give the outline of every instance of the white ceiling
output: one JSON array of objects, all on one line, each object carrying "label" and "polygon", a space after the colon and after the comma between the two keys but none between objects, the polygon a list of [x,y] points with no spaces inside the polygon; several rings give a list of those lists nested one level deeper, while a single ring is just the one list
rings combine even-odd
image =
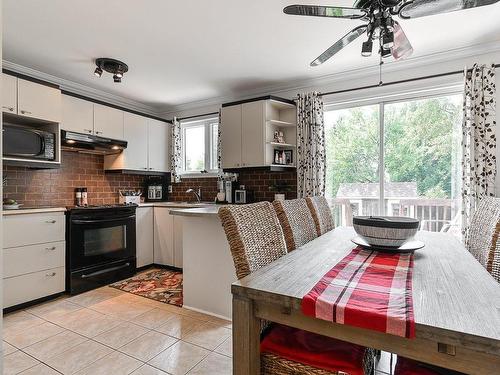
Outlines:
[{"label": "white ceiling", "polygon": [[[359,25],[360,21],[287,16],[282,13],[283,6],[295,3],[351,6],[352,2],[344,0],[318,1],[246,0],[140,0],[90,0],[68,1],[3,0],[3,55],[5,60],[146,104],[161,111],[177,105],[215,97],[239,94],[252,90],[336,73],[377,64],[377,58],[360,58],[360,45],[364,38],[360,38],[324,65],[314,68],[309,67],[309,62],[352,28]],[[414,57],[493,41],[500,40],[500,2],[492,6],[401,22],[415,49]],[[98,57],[112,57],[125,61],[130,67],[121,84],[114,84],[111,77],[105,74],[100,80],[93,75],[93,60]]]}]

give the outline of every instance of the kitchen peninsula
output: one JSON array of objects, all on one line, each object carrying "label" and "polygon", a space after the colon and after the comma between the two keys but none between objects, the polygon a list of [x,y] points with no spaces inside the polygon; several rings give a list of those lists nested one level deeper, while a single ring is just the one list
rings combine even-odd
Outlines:
[{"label": "kitchen peninsula", "polygon": [[182,217],[183,267],[183,283],[184,307],[228,319],[232,316],[231,284],[237,280],[233,262],[226,236],[217,214],[220,206],[213,206],[185,209],[170,209],[170,214],[176,217]]}]

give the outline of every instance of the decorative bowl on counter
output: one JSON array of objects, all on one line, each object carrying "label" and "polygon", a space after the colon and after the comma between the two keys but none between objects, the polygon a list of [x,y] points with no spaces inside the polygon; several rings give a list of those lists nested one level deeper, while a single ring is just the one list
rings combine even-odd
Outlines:
[{"label": "decorative bowl on counter", "polygon": [[374,247],[380,246],[386,248],[397,248],[413,238],[417,232],[420,224],[419,220],[407,217],[387,216],[355,216],[353,220],[354,229],[359,236],[369,244]]}]

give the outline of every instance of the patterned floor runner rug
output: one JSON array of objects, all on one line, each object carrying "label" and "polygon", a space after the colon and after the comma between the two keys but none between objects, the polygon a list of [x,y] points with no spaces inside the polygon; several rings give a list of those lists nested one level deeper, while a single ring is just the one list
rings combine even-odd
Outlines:
[{"label": "patterned floor runner rug", "polygon": [[182,272],[175,271],[164,269],[154,269],[145,271],[133,277],[110,285],[111,287],[134,294],[172,305],[182,306],[183,302],[183,277]]}]

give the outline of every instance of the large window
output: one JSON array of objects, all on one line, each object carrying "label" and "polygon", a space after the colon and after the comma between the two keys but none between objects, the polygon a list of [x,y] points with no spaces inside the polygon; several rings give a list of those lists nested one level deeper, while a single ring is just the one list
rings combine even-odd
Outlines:
[{"label": "large window", "polygon": [[458,219],[460,210],[458,197],[460,189],[460,145],[461,95],[444,96],[378,104],[367,106],[325,111],[326,142],[327,148],[327,196],[331,199],[337,221],[343,225],[351,225],[353,215],[373,215],[410,216],[420,219],[424,230],[439,231],[456,230],[459,225]]},{"label": "large window", "polygon": [[214,172],[218,168],[217,164],[218,130],[219,122],[218,118],[211,118],[202,120],[186,122],[181,122],[182,152],[182,168],[184,173]]}]

